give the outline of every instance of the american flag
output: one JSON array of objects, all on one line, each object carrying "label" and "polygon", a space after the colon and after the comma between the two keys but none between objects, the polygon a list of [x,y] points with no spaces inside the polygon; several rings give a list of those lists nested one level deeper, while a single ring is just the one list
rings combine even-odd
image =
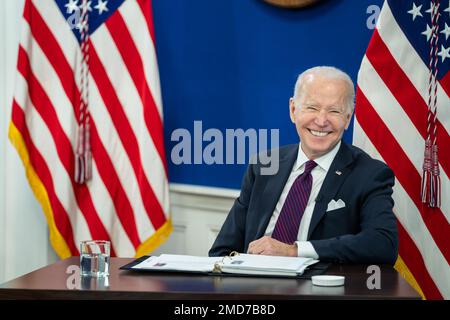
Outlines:
[{"label": "american flag", "polygon": [[[354,129],[354,144],[359,146],[375,157],[384,161],[393,169],[396,179],[393,196],[395,203],[394,211],[398,219],[399,237],[399,256],[395,268],[427,299],[450,299],[450,180],[450,98],[450,1],[410,0],[386,0],[378,19],[377,25],[363,59],[359,73],[356,103],[356,117]],[[430,126],[435,128],[434,134],[438,148],[439,172],[441,183],[441,207],[430,207],[421,199],[421,183],[423,171],[425,141],[430,131]],[[431,118],[428,117],[429,110],[434,111]],[[435,114],[436,122],[432,122]]]},{"label": "american flag", "polygon": [[[61,258],[79,254],[79,241],[91,239],[111,240],[111,255],[126,257],[141,256],[151,251],[167,239],[172,229],[169,211],[167,168],[163,139],[163,115],[150,0],[26,0],[22,19],[15,89],[9,135],[23,162],[28,180],[46,215],[52,245]],[[92,156],[92,178],[81,184],[74,182],[77,131],[79,126],[80,102],[84,96],[81,68],[84,60],[89,71],[83,85],[88,84],[88,110]],[[88,50],[83,54],[82,49],[83,39],[87,39]]]}]

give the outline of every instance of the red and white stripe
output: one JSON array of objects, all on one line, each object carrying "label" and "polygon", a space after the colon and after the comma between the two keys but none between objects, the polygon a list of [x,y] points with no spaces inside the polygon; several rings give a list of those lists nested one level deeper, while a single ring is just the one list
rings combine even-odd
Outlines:
[{"label": "red and white stripe", "polygon": [[450,298],[450,214],[450,200],[446,195],[450,194],[450,154],[447,149],[450,145],[450,101],[449,96],[450,88],[446,78],[437,84],[437,121],[438,143],[441,147],[439,154],[439,162],[442,187],[442,203],[440,209],[431,209],[422,204],[420,198],[420,189],[424,147],[427,131],[428,68],[417,54],[401,30],[386,1],[380,14],[377,26],[365,55],[359,72],[356,105],[356,113],[353,142],[373,156],[387,163],[393,170],[396,176],[396,184],[394,188],[395,213],[399,221],[400,255],[426,297],[431,299]]},{"label": "red and white stripe", "polygon": [[17,128],[24,140],[33,168],[46,190],[52,209],[53,218],[72,255],[78,255],[78,241],[89,239],[112,240],[112,255],[127,257],[138,255],[139,248],[162,227],[170,224],[167,173],[163,140],[162,106],[151,16],[151,5],[150,0],[125,1],[113,15],[90,36],[90,70],[89,79],[91,123],[91,141],[93,156],[93,179],[83,186],[73,182],[74,154],[79,100],[79,63],[81,52],[79,44],[64,17],[53,0],[26,0],[22,25],[22,34],[19,51],[18,68],[11,123]]}]

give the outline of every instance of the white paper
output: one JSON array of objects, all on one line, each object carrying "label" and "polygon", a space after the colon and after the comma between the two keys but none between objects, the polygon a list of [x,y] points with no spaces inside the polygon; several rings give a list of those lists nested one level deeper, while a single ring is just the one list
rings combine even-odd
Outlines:
[{"label": "white paper", "polygon": [[267,275],[294,276],[301,275],[308,266],[319,261],[311,258],[270,256],[260,255],[241,254],[231,257],[205,257],[185,255],[163,254],[159,256],[152,256],[133,267],[133,269],[138,269],[158,271],[179,271],[202,272],[213,272],[216,263],[220,268],[221,272],[227,273],[244,274]]},{"label": "white paper", "polygon": [[241,254],[228,259],[224,259],[224,262],[220,264],[223,272],[242,273],[247,273],[252,270],[251,274],[261,272],[261,274],[268,273],[276,275],[295,275],[302,274],[308,266],[319,261],[311,258],[294,257],[274,256]]},{"label": "white paper", "polygon": [[214,264],[223,259],[220,257],[203,257],[184,255],[179,255],[163,254],[159,256],[152,256],[137,265],[132,268],[137,269],[160,270],[188,271],[211,272],[214,268]]}]

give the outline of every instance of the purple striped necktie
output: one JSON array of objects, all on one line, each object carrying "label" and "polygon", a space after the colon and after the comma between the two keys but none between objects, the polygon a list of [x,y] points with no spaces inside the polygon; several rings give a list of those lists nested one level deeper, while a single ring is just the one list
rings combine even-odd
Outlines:
[{"label": "purple striped necktie", "polygon": [[272,238],[288,244],[293,244],[297,239],[300,222],[309,199],[312,187],[312,180],[311,170],[317,165],[314,161],[310,160],[305,165],[305,170],[301,175],[297,177],[290,189],[275,226],[274,230],[272,234]]}]

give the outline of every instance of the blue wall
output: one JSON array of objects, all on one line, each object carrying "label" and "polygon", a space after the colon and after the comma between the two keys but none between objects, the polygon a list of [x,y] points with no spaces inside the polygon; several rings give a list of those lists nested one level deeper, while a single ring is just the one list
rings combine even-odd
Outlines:
[{"label": "blue wall", "polygon": [[[234,188],[239,188],[246,165],[174,165],[169,157],[175,143],[170,138],[174,129],[183,128],[193,131],[194,121],[202,120],[203,129],[218,128],[225,134],[225,129],[280,129],[280,145],[298,142],[298,136],[289,118],[288,100],[291,96],[297,75],[306,68],[318,65],[333,65],[349,73],[355,81],[360,64],[372,32],[365,24],[370,15],[366,11],[369,5],[381,5],[383,0],[329,0],[310,8],[299,10],[287,10],[267,5],[261,0],[153,0],[153,10],[164,110],[165,139],[170,182]],[[346,141],[351,142],[351,129],[343,136]]]}]

